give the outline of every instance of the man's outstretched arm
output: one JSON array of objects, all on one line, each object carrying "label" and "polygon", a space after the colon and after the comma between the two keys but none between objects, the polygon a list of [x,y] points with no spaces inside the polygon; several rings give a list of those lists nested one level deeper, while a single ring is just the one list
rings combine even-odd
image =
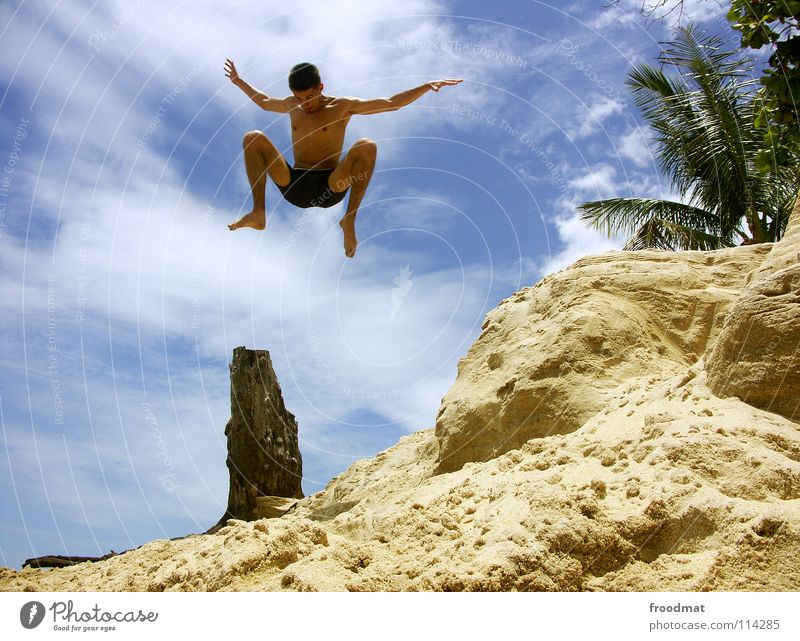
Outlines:
[{"label": "man's outstretched arm", "polygon": [[447,85],[454,85],[460,83],[464,79],[443,79],[445,80],[432,81],[400,93],[390,98],[379,98],[366,100],[355,98],[350,98],[346,99],[351,102],[348,107],[348,112],[352,114],[360,114],[364,115],[396,110],[409,104],[416,100],[428,91],[432,90],[437,93],[441,87]]},{"label": "man's outstretched arm", "polygon": [[227,76],[231,79],[232,83],[238,87],[256,104],[264,110],[285,113],[290,110],[285,98],[273,98],[255,89],[237,75],[238,73],[232,60],[226,58],[225,71]]}]

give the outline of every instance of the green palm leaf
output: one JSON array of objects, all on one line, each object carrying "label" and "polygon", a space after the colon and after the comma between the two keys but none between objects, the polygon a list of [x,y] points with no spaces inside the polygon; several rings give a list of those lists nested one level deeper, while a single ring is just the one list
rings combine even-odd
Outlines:
[{"label": "green palm leaf", "polygon": [[662,227],[673,226],[675,230],[681,228],[696,229],[702,237],[717,238],[716,246],[728,246],[732,244],[730,236],[723,238],[721,227],[715,220],[712,212],[684,203],[666,200],[635,198],[614,198],[605,200],[592,201],[581,204],[578,208],[580,219],[595,229],[609,236],[621,234],[639,233],[643,226],[654,220],[664,221]]},{"label": "green palm leaf", "polygon": [[[710,248],[730,246],[735,238],[746,237],[749,231],[756,242],[776,239],[782,232],[798,189],[797,172],[778,167],[770,174],[761,174],[755,166],[765,129],[755,123],[762,103],[753,81],[747,78],[748,62],[743,63],[737,56],[738,49],[726,50],[719,38],[700,34],[693,26],[679,28],[675,37],[658,57],[660,69],[643,63],[629,71],[627,82],[634,100],[654,132],[659,168],[669,179],[673,187],[688,203],[638,198],[617,198],[586,203],[579,207],[582,220],[609,235],[621,233],[632,234],[625,248]],[[677,77],[664,71],[668,67],[679,72]]]},{"label": "green palm leaf", "polygon": [[733,246],[731,242],[716,235],[671,221],[653,217],[643,224],[628,240],[623,248],[625,250],[655,249],[672,250],[693,250],[708,251]]}]

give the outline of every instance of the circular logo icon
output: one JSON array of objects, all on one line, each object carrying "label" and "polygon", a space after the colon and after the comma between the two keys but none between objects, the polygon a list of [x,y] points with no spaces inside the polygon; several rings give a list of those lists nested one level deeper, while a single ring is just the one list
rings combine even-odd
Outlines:
[{"label": "circular logo icon", "polygon": [[22,605],[20,612],[20,621],[23,627],[30,629],[37,627],[42,621],[45,615],[45,608],[43,604],[37,601],[32,601]]}]

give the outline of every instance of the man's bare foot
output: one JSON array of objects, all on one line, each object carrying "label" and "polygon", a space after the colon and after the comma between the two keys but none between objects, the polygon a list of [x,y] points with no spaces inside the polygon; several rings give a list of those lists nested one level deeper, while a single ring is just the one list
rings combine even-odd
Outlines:
[{"label": "man's bare foot", "polygon": [[354,256],[358,242],[356,238],[355,229],[355,214],[347,214],[338,222],[344,233],[344,247],[345,255],[350,258]]},{"label": "man's bare foot", "polygon": [[258,230],[264,230],[266,225],[265,212],[262,210],[254,210],[247,214],[246,214],[237,221],[228,225],[229,230],[235,230],[244,227],[249,227]]}]

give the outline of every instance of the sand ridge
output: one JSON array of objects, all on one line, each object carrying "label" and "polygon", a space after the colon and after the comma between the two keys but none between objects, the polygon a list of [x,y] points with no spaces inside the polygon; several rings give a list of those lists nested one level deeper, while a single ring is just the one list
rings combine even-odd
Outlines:
[{"label": "sand ridge", "polygon": [[[0,569],[2,590],[354,590],[526,590],[589,591],[800,590],[800,428],[788,396],[771,408],[727,393],[715,394],[710,386],[707,357],[713,354],[716,385],[725,367],[713,345],[727,331],[735,342],[743,306],[755,287],[778,274],[786,297],[772,296],[769,305],[791,305],[800,280],[783,277],[796,266],[784,257],[797,252],[800,233],[779,243],[706,252],[611,252],[584,259],[503,301],[487,318],[482,333],[459,364],[457,380],[443,400],[436,426],[407,436],[372,459],[357,461],[319,493],[300,500],[284,516],[250,522],[231,520],[215,534],[153,542],[109,560],[50,571]],[[761,350],[760,385],[771,385],[776,397],[797,384],[797,361],[784,361],[781,369],[767,367],[770,354]],[[769,331],[769,317],[785,325],[794,307],[762,319],[760,331]],[[788,331],[781,340],[800,344],[797,331]],[[772,267],[763,268],[774,250],[780,252]]]}]

